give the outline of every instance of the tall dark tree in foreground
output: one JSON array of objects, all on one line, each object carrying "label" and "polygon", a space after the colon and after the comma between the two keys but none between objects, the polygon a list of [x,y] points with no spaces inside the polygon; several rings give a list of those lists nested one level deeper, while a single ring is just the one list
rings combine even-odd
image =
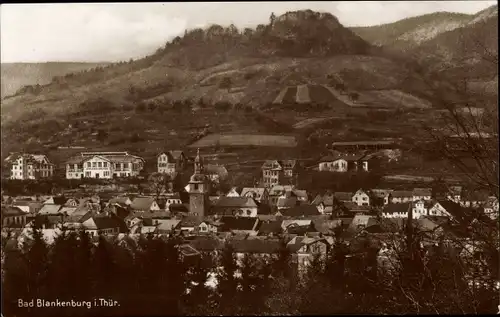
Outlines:
[{"label": "tall dark tree in foreground", "polygon": [[238,268],[236,256],[234,249],[230,242],[226,242],[219,260],[219,265],[217,277],[218,281],[218,287],[217,287],[219,295],[218,302],[219,303],[218,308],[220,313],[224,315],[231,314],[234,308],[234,303],[238,290],[238,279],[236,275]]},{"label": "tall dark tree in foreground", "polygon": [[189,267],[188,275],[189,287],[190,291],[185,303],[184,312],[188,315],[211,315],[211,310],[214,305],[213,291],[206,284],[209,278],[209,275],[214,265],[212,257],[210,254],[200,254]]}]

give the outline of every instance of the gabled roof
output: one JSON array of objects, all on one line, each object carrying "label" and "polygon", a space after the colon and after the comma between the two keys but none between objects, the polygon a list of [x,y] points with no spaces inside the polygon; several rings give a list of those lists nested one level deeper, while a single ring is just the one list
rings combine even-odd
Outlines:
[{"label": "gabled roof", "polygon": [[430,188],[414,188],[412,192],[413,196],[431,196],[432,194],[432,189]]},{"label": "gabled roof", "polygon": [[185,154],[184,153],[182,150],[173,150],[169,152],[171,153],[169,154],[171,154],[173,158],[177,160],[178,159]]},{"label": "gabled roof", "polygon": [[64,214],[69,216],[74,213],[77,209],[77,207],[62,207],[59,211],[59,213]]},{"label": "gabled roof", "polygon": [[297,197],[293,196],[292,197],[284,198],[282,197],[278,198],[277,205],[278,208],[291,208],[297,205],[299,201],[298,201]]},{"label": "gabled roof", "polygon": [[362,160],[367,155],[363,154],[356,154],[354,155],[336,155],[338,156],[332,155],[326,156],[321,159],[320,162],[333,162],[339,160],[344,160],[348,162],[353,162]]},{"label": "gabled roof", "polygon": [[356,215],[349,226],[350,228],[357,229],[359,225],[360,226],[364,226],[365,228],[376,223],[376,221],[375,217],[371,216],[363,215]]},{"label": "gabled roof", "polygon": [[183,227],[195,227],[199,225],[203,221],[198,217],[193,216],[189,216],[187,217],[183,217],[180,223],[180,226]]},{"label": "gabled roof", "polygon": [[413,197],[413,193],[412,191],[408,191],[396,190],[392,192],[391,195],[394,198],[406,198]]},{"label": "gabled roof", "polygon": [[1,210],[2,214],[2,217],[15,216],[19,216],[26,215],[26,213],[17,207],[9,206],[2,206]]},{"label": "gabled roof", "polygon": [[149,210],[151,206],[155,201],[155,198],[153,197],[136,197],[136,198],[132,200],[132,204],[130,206],[133,210],[137,210],[144,211]]},{"label": "gabled roof", "polygon": [[246,187],[241,190],[240,196],[245,196],[248,194],[255,194],[255,198],[261,198],[266,191],[267,189],[263,187]]},{"label": "gabled roof", "polygon": [[256,207],[258,206],[254,199],[250,197],[230,197],[222,196],[224,197],[220,197],[215,203],[214,206],[217,207],[231,207],[240,208],[244,207],[251,208]]},{"label": "gabled roof", "polygon": [[157,227],[155,226],[144,226],[140,227],[140,233],[142,234],[155,233],[157,231]]},{"label": "gabled roof", "polygon": [[183,156],[184,154],[185,153],[181,150],[165,150],[161,152],[157,155],[157,157],[163,154],[167,155],[170,162],[170,159],[177,160]]},{"label": "gabled roof", "polygon": [[181,223],[181,220],[175,219],[167,219],[163,220],[158,220],[158,225],[157,227],[159,231],[162,231],[169,232],[178,228],[180,223]]},{"label": "gabled roof", "polygon": [[437,202],[442,207],[454,218],[460,221],[470,221],[478,215],[476,210],[472,208],[466,208],[454,202],[449,200],[444,199],[442,200],[438,200]]},{"label": "gabled roof", "polygon": [[363,194],[368,195],[368,193],[362,189],[357,190],[354,194],[355,195],[361,195]]},{"label": "gabled roof", "polygon": [[296,196],[302,199],[307,200],[308,200],[308,195],[306,190],[303,190],[293,189],[291,192]]},{"label": "gabled roof", "polygon": [[45,204],[43,206],[38,213],[38,214],[43,215],[53,215],[61,213],[58,211],[60,210],[62,206],[61,205],[51,204]]},{"label": "gabled roof", "polygon": [[263,169],[269,169],[278,170],[282,170],[283,168],[282,162],[278,160],[267,160],[263,163],[262,168]]},{"label": "gabled roof", "polygon": [[292,220],[286,219],[288,220],[283,220],[281,224],[282,229],[284,230],[291,226],[309,226],[312,224],[312,220]]},{"label": "gabled roof", "polygon": [[225,178],[228,176],[228,172],[225,166],[221,165],[210,164],[206,164],[204,167],[204,173],[208,175],[212,174],[213,175],[217,175],[221,178]]},{"label": "gabled roof", "polygon": [[341,201],[352,201],[353,193],[351,192],[336,192],[332,195],[338,200]]},{"label": "gabled roof", "polygon": [[407,202],[403,203],[389,204],[385,206],[384,205],[383,212],[386,213],[392,214],[397,213],[407,213],[412,207],[412,203],[410,202]]},{"label": "gabled roof", "polygon": [[287,247],[291,252],[296,252],[300,250],[304,245],[309,245],[314,243],[321,242],[327,244],[329,243],[326,239],[317,237],[297,236],[292,239],[292,240],[288,242]]},{"label": "gabled roof", "polygon": [[384,198],[390,194],[394,191],[391,189],[371,189],[370,192],[374,197],[380,198]]},{"label": "gabled roof", "polygon": [[12,204],[14,207],[19,206],[27,206],[29,207],[29,211],[30,213],[34,213],[39,210],[43,207],[43,203],[42,202],[30,201],[16,201]]},{"label": "gabled roof", "polygon": [[342,224],[342,220],[338,219],[334,219],[336,220],[313,220],[313,223],[317,231],[325,234],[328,233],[332,232],[335,228],[341,226]]},{"label": "gabled roof", "polygon": [[125,206],[127,202],[127,201],[131,201],[129,197],[125,196],[118,196],[113,198],[112,197],[109,201],[109,204],[116,204],[114,203]]},{"label": "gabled roof", "polygon": [[251,239],[247,239],[241,240],[231,239],[230,243],[236,253],[248,253],[267,254],[271,254],[278,253],[281,247],[281,244],[279,240],[273,240]]},{"label": "gabled roof", "polygon": [[188,244],[183,244],[178,246],[179,252],[180,250],[181,255],[186,257],[189,256],[195,256],[200,254],[200,252],[190,245]]},{"label": "gabled roof", "polygon": [[94,230],[99,230],[115,228],[120,228],[120,225],[116,218],[112,217],[102,216],[94,216],[83,222],[83,226],[87,229]]},{"label": "gabled roof", "polygon": [[236,217],[224,216],[226,217],[221,217],[220,221],[222,224],[220,231],[225,232],[235,230],[253,230],[256,226],[258,224],[259,220],[258,218],[244,217]]},{"label": "gabled roof", "polygon": [[349,211],[354,212],[366,212],[370,211],[370,207],[368,206],[360,206],[357,204],[353,202],[348,201],[343,203],[343,204]]},{"label": "gabled roof", "polygon": [[92,215],[92,211],[88,208],[84,207],[80,207],[70,214],[66,220],[67,223],[81,223],[85,221],[91,217]]},{"label": "gabled roof", "polygon": [[294,217],[298,217],[311,216],[320,215],[320,213],[317,208],[316,206],[309,204],[301,204],[303,205],[294,206],[288,209],[281,212],[284,216]]},{"label": "gabled roof", "polygon": [[276,185],[270,188],[269,193],[270,196],[281,195],[294,189],[294,186],[290,185]]},{"label": "gabled roof", "polygon": [[49,164],[51,164],[46,155],[39,154],[19,153],[12,153],[12,154],[8,156],[4,161],[9,163],[15,161],[19,158],[22,157],[26,160],[33,163],[43,163],[44,161],[48,163]]},{"label": "gabled roof", "polygon": [[320,205],[322,203],[326,206],[332,206],[334,202],[334,195],[331,193],[327,193],[323,195],[317,195],[313,201],[312,204],[316,205]]},{"label": "gabled roof", "polygon": [[259,228],[259,234],[267,234],[271,233],[278,234],[282,232],[281,223],[283,222],[280,220],[275,220],[271,221],[266,221],[262,222]]}]

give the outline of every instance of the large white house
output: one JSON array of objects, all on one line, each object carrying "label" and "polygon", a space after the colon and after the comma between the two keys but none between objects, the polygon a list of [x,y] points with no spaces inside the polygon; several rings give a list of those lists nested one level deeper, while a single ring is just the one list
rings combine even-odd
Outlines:
[{"label": "large white house", "polygon": [[48,159],[46,155],[32,154],[22,153],[16,153],[8,156],[4,161],[9,165],[10,173],[10,179],[17,179],[21,180],[36,179],[52,177],[54,172],[54,165]]},{"label": "large white house", "polygon": [[172,151],[165,151],[158,154],[157,159],[157,169],[159,173],[174,174],[182,170],[186,166],[187,159],[183,152],[179,150]]},{"label": "large white house", "polygon": [[70,159],[66,163],[66,179],[91,178],[96,178],[111,179],[115,177],[125,177],[138,176],[140,172],[143,168],[145,163],[144,159],[138,156],[132,155],[127,152],[82,152],[81,154]]}]

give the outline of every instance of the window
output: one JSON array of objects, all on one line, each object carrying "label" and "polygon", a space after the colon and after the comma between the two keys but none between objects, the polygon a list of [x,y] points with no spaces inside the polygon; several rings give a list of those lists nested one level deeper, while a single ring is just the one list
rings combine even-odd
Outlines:
[{"label": "window", "polygon": [[86,172],[85,173],[86,178],[87,177],[91,177],[91,173],[92,172],[88,171]]},{"label": "window", "polygon": [[107,162],[103,162],[103,165],[106,169],[108,167],[108,163]]},{"label": "window", "polygon": [[92,162],[92,166],[93,168],[97,167],[97,162]]},{"label": "window", "polygon": [[87,167],[90,168],[91,166],[91,162],[87,162]]},{"label": "window", "polygon": [[98,162],[98,167],[101,168],[102,168],[102,162]]},{"label": "window", "polygon": [[198,190],[198,184],[194,184],[194,190]]}]

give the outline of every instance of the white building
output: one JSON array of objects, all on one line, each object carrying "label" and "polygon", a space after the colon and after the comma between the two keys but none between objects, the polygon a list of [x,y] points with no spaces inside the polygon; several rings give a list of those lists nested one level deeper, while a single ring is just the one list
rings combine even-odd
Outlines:
[{"label": "white building", "polygon": [[48,159],[46,155],[30,154],[22,154],[16,153],[8,156],[4,161],[9,165],[10,173],[10,179],[26,180],[31,179],[36,179],[52,177],[54,172],[54,165]]},{"label": "white building", "polygon": [[157,169],[159,173],[174,174],[184,169],[187,159],[183,152],[179,150],[173,151],[165,151],[158,154],[157,159]]},{"label": "white building", "polygon": [[412,213],[413,219],[418,219],[424,216],[432,216],[451,217],[450,212],[444,206],[438,202],[434,203],[430,201],[420,200],[419,201],[400,203],[390,204],[385,206],[382,213],[382,217],[387,218],[408,218],[408,214],[411,209]]},{"label": "white building", "polygon": [[66,162],[66,179],[93,178],[111,179],[117,177],[129,177],[138,176],[144,165],[144,159],[138,156],[132,155],[127,152],[82,152],[79,156],[73,157]]},{"label": "white building", "polygon": [[364,191],[361,189],[360,189],[353,195],[352,200],[352,202],[356,203],[359,206],[370,206],[370,198],[368,194]]},{"label": "white building", "polygon": [[414,188],[414,190],[412,192],[413,197],[412,198],[413,201],[417,201],[422,200],[427,201],[431,200],[432,196],[432,189],[430,188]]}]

